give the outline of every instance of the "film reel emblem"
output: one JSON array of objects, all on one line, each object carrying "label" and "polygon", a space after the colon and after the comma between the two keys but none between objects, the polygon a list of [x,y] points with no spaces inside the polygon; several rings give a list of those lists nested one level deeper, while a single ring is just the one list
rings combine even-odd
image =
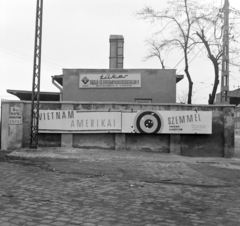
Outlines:
[{"label": "film reel emblem", "polygon": [[134,128],[136,133],[159,133],[162,127],[162,123],[161,116],[158,112],[154,111],[141,111],[137,113],[134,120]]}]

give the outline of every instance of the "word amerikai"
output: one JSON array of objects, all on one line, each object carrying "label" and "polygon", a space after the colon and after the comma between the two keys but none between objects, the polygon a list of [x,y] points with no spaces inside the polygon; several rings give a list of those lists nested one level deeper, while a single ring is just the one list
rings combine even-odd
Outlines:
[{"label": "word amerikai", "polygon": [[93,113],[95,113],[91,118],[91,113],[88,113],[88,118],[84,117],[84,118],[75,117],[79,115],[80,111],[74,111],[68,110],[70,111],[60,111],[40,112],[39,115],[39,121],[55,121],[57,122],[59,120],[63,121],[65,120],[70,123],[70,127],[73,128],[79,127],[84,128],[90,128],[88,127],[97,128],[114,128],[116,125],[116,119],[114,118],[108,118],[99,116],[99,118],[96,118],[96,112]]}]

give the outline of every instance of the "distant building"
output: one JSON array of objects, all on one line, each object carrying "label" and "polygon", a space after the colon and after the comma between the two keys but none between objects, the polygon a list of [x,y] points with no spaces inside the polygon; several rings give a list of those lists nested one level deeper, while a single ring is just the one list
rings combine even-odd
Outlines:
[{"label": "distant building", "polygon": [[[237,106],[238,105],[240,104],[240,88],[235,90],[229,91],[228,90],[229,104],[233,104]],[[220,97],[221,93],[217,93],[219,94],[216,94],[216,104],[220,104],[221,103],[221,99]]]},{"label": "distant building", "polygon": [[184,76],[176,75],[176,70],[150,69],[77,69],[63,69],[63,75],[53,76],[53,80],[61,87],[61,91],[62,101],[72,101],[117,102],[130,102],[153,103],[176,103],[176,83],[180,81]]}]

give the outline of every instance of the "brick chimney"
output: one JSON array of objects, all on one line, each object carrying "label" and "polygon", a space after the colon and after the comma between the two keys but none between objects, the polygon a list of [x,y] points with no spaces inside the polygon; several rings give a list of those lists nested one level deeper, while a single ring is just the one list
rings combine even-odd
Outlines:
[{"label": "brick chimney", "polygon": [[110,51],[109,64],[109,68],[111,69],[118,68],[122,69],[123,67],[123,55],[124,39],[122,35],[110,35],[110,40],[109,38],[110,46]]}]

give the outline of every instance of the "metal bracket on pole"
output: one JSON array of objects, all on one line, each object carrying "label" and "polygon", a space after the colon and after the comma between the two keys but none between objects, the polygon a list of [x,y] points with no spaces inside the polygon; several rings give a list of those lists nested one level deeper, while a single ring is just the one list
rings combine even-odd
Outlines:
[{"label": "metal bracket on pole", "polygon": [[31,129],[30,140],[30,144],[29,148],[37,149],[38,145],[38,129],[39,109],[39,101],[40,83],[40,79],[41,59],[41,53],[42,33],[42,22],[43,4],[43,0],[37,0],[36,17],[35,36],[34,57],[33,73],[32,90],[31,114]]}]

